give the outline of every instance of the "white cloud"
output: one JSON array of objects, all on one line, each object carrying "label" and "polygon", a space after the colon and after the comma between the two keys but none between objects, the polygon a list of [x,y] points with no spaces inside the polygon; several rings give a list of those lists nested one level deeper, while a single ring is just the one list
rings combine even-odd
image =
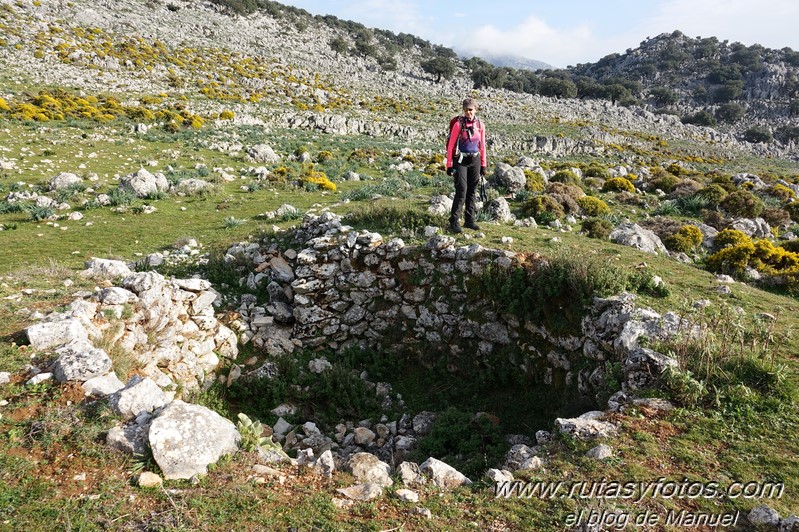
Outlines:
[{"label": "white cloud", "polygon": [[794,0],[760,0],[756,2],[751,0],[667,0],[660,3],[656,14],[644,23],[640,29],[650,31],[654,35],[659,33],[679,30],[691,37],[701,36],[706,37],[714,36],[722,40],[737,41],[749,45],[757,43],[770,48],[797,47],[798,42],[796,24],[799,19],[799,4]]},{"label": "white cloud", "polygon": [[388,29],[397,33],[403,32],[418,35],[428,34],[432,19],[422,14],[418,5],[414,1],[391,0],[364,0],[356,2],[347,2],[347,6],[340,18],[359,21],[368,27]]},{"label": "white cloud", "polygon": [[597,37],[593,34],[589,26],[583,23],[568,28],[558,29],[551,26],[544,20],[536,16],[529,16],[514,27],[504,29],[491,25],[480,26],[469,32],[469,39],[471,46],[463,43],[451,42],[455,47],[477,54],[484,53],[504,55],[517,55],[546,62],[561,67],[574,62],[575,58],[583,57],[596,46]]}]

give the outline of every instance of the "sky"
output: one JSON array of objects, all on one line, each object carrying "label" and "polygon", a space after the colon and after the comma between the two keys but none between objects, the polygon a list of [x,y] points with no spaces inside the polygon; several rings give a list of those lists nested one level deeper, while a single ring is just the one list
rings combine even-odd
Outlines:
[{"label": "sky", "polygon": [[282,3],[302,8],[313,14],[330,14],[342,19],[355,21],[371,27],[412,34],[437,44],[453,48],[461,54],[477,55],[483,54],[516,55],[545,62],[557,68],[584,63],[592,63],[611,53],[623,53],[629,48],[635,48],[647,38],[678,30],[690,37],[716,37],[720,40],[778,49],[789,47],[799,51],[799,2],[795,0],[557,0],[542,1],[480,0],[278,0]]}]

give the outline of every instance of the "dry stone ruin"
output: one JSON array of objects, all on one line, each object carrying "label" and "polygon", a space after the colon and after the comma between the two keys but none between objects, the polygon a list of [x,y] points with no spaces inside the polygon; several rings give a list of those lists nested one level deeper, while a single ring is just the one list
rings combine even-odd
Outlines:
[{"label": "dry stone ruin", "polygon": [[[630,293],[595,301],[589,313],[572,332],[554,334],[542,325],[506,312],[505,303],[480,290],[480,276],[501,274],[523,266],[523,256],[474,244],[457,247],[454,238],[436,234],[422,245],[406,245],[401,238],[384,239],[379,233],[349,228],[338,215],[307,215],[298,229],[271,240],[239,243],[229,248],[223,259],[240,272],[240,288],[248,291],[234,302],[238,310],[222,324],[216,310],[225,297],[204,278],[169,279],[154,271],[132,272],[124,262],[94,259],[83,275],[106,280],[92,292],[79,292],[66,311],[53,313],[26,330],[32,348],[56,355],[50,372],[34,376],[31,380],[81,381],[87,395],[107,396],[109,405],[124,421],[109,430],[107,441],[112,447],[140,456],[150,451],[167,478],[185,478],[204,473],[220,456],[234,452],[242,438],[233,424],[207,408],[182,402],[188,391],[209,388],[216,380],[230,385],[238,379],[276,378],[273,358],[299,352],[372,348],[388,357],[414,354],[423,366],[445,359],[448,371],[458,372],[463,364],[478,359],[485,367],[504,366],[523,373],[531,385],[573,390],[593,399],[613,394],[607,407],[614,410],[635,399],[635,390],[655,387],[663,370],[675,361],[638,345],[638,338],[666,337],[685,328],[678,315],[636,308]],[[380,467],[397,467],[436,421],[434,412],[408,412],[399,419],[338,424],[334,433],[325,434],[311,421],[295,427],[281,417],[271,431],[284,449],[297,451],[296,463],[317,467],[328,475],[337,467],[356,467],[348,462],[360,453],[369,452],[382,460]],[[554,429],[580,438],[613,437],[617,428],[598,410],[576,417],[555,420]],[[517,435],[504,467],[508,470],[541,467],[531,436]],[[256,369],[237,360],[240,346],[250,344],[266,361]],[[308,363],[310,373],[323,373],[332,367],[323,353]],[[287,454],[275,447],[260,449],[264,462],[286,460]],[[122,360],[133,360],[135,375],[125,384],[118,377]],[[621,366],[621,390],[607,390],[612,365]],[[420,471],[435,480],[442,466],[432,457]],[[375,392],[390,401],[391,383],[376,383]],[[369,482],[353,491],[374,496],[381,491]],[[291,412],[292,405],[280,405],[272,412],[280,417]],[[548,430],[535,434],[537,442],[548,440]],[[442,476],[467,482],[448,470]]]}]

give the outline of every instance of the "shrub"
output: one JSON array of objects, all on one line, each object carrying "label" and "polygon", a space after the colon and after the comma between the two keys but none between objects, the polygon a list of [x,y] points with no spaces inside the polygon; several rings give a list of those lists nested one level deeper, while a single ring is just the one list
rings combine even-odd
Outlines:
[{"label": "shrub", "polygon": [[45,220],[54,216],[55,212],[52,207],[41,207],[33,205],[29,205],[27,209],[29,217],[32,221],[40,221]]},{"label": "shrub", "polygon": [[610,214],[610,208],[604,201],[598,198],[590,196],[586,196],[577,200],[577,202],[580,207],[587,216],[594,217],[604,216]]},{"label": "shrub", "polygon": [[755,196],[750,192],[742,190],[738,190],[729,194],[720,204],[721,208],[731,216],[749,218],[754,218],[758,216],[762,213],[764,206],[761,200]]},{"label": "shrub", "polygon": [[712,208],[718,207],[727,195],[727,191],[719,184],[712,183],[694,194],[707,202],[707,207]]},{"label": "shrub", "polygon": [[136,194],[130,189],[126,187],[119,187],[109,191],[108,195],[109,199],[109,205],[114,206],[123,206],[130,205],[136,198]]},{"label": "shrub", "polygon": [[784,209],[788,214],[793,221],[799,223],[799,202],[792,202],[785,205]]},{"label": "shrub", "polygon": [[633,193],[635,192],[635,188],[633,184],[627,179],[622,177],[616,177],[607,180],[603,186],[602,190],[603,192],[622,191]]},{"label": "shrub", "polygon": [[608,178],[609,176],[607,169],[594,163],[592,163],[584,172],[584,177],[594,177],[604,179]]},{"label": "shrub", "polygon": [[612,231],[613,227],[611,223],[607,219],[601,218],[590,218],[582,221],[581,228],[582,232],[587,234],[588,238],[607,239]]},{"label": "shrub", "polygon": [[772,133],[768,129],[761,127],[753,127],[745,130],[743,137],[745,141],[752,143],[767,143],[773,141]]},{"label": "shrub", "polygon": [[220,113],[219,118],[221,120],[232,120],[235,118],[235,114],[233,111],[229,110],[225,110]]},{"label": "shrub", "polygon": [[766,207],[760,216],[772,227],[786,228],[790,226],[792,222],[789,213],[783,209],[778,207]]},{"label": "shrub", "polygon": [[703,242],[703,236],[701,230],[697,227],[693,225],[685,225],[675,233],[664,240],[664,245],[671,251],[687,253],[696,249]]},{"label": "shrub", "polygon": [[560,203],[548,195],[539,195],[531,198],[523,205],[522,209],[526,216],[532,216],[541,223],[563,218],[565,213]]},{"label": "shrub", "polygon": [[725,247],[714,253],[707,258],[707,267],[712,271],[730,273],[738,273],[744,270],[748,265],[755,251],[755,246],[747,236],[748,242],[738,244]]},{"label": "shrub", "polygon": [[333,153],[329,151],[320,151],[317,155],[316,161],[320,163],[329,161],[333,159],[334,157]]},{"label": "shrub", "polygon": [[751,238],[740,230],[732,229],[722,229],[717,235],[714,241],[713,250],[716,251],[729,247],[737,246],[743,244],[752,243]]},{"label": "shrub", "polygon": [[530,169],[524,169],[524,173],[526,180],[525,188],[530,191],[536,192],[540,192],[544,190],[545,183],[544,182],[544,178],[541,174]]},{"label": "shrub", "polygon": [[409,230],[415,232],[423,230],[427,226],[442,226],[445,222],[444,217],[421,210],[410,208],[400,208],[393,206],[377,205],[379,206],[370,206],[347,214],[346,219],[348,224],[357,227],[366,227],[372,230],[383,231],[393,233],[399,233],[403,230]]},{"label": "shrub", "polygon": [[569,170],[559,170],[550,178],[550,182],[562,183],[569,185],[580,185],[580,178],[573,171]]},{"label": "shrub", "polygon": [[679,178],[671,173],[665,171],[656,172],[655,178],[651,180],[651,185],[655,188],[667,193],[672,192],[680,182]]},{"label": "shrub", "polygon": [[779,200],[783,202],[788,201],[796,197],[796,193],[792,189],[780,184],[775,184],[765,190],[766,194]]},{"label": "shrub", "polygon": [[714,116],[708,111],[705,110],[697,112],[696,114],[687,115],[681,119],[684,124],[692,124],[700,126],[712,127],[716,125],[717,122]]},{"label": "shrub", "polygon": [[547,194],[568,196],[575,201],[585,196],[583,190],[576,186],[556,182],[548,184],[545,190]]},{"label": "shrub", "polygon": [[304,186],[308,189],[318,189],[331,191],[335,191],[336,187],[335,183],[331,182],[325,173],[314,169],[314,167],[311,163],[310,165],[304,165],[300,177],[300,184]]},{"label": "shrub", "polygon": [[707,172],[706,177],[710,178],[712,184],[716,184],[722,187],[725,191],[730,192],[737,190],[736,186],[732,180],[732,177],[728,174],[722,173],[718,171]]}]

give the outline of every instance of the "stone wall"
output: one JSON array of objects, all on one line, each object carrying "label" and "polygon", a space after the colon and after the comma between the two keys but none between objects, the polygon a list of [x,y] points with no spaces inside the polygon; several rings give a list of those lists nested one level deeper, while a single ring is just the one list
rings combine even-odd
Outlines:
[{"label": "stone wall", "polygon": [[343,350],[356,346],[373,348],[390,353],[412,352],[424,364],[434,365],[441,356],[454,372],[464,361],[479,357],[482,363],[493,366],[510,363],[526,373],[529,381],[577,387],[587,395],[604,387],[611,363],[622,363],[637,347],[636,337],[645,334],[651,337],[670,328],[662,324],[674,322],[649,311],[635,310],[632,296],[597,301],[590,315],[571,334],[555,335],[542,326],[508,313],[496,298],[473,289],[479,276],[503,272],[519,266],[519,258],[512,252],[485,248],[478,244],[458,246],[454,237],[435,234],[425,245],[406,245],[400,237],[387,240],[375,232],[351,230],[336,214],[326,212],[319,216],[308,215],[294,235],[298,250],[273,243],[238,243],[228,249],[225,261],[246,265],[241,284],[261,296],[246,294],[241,300],[238,319],[231,325],[243,344],[250,343],[272,355],[284,354],[299,348]]}]

